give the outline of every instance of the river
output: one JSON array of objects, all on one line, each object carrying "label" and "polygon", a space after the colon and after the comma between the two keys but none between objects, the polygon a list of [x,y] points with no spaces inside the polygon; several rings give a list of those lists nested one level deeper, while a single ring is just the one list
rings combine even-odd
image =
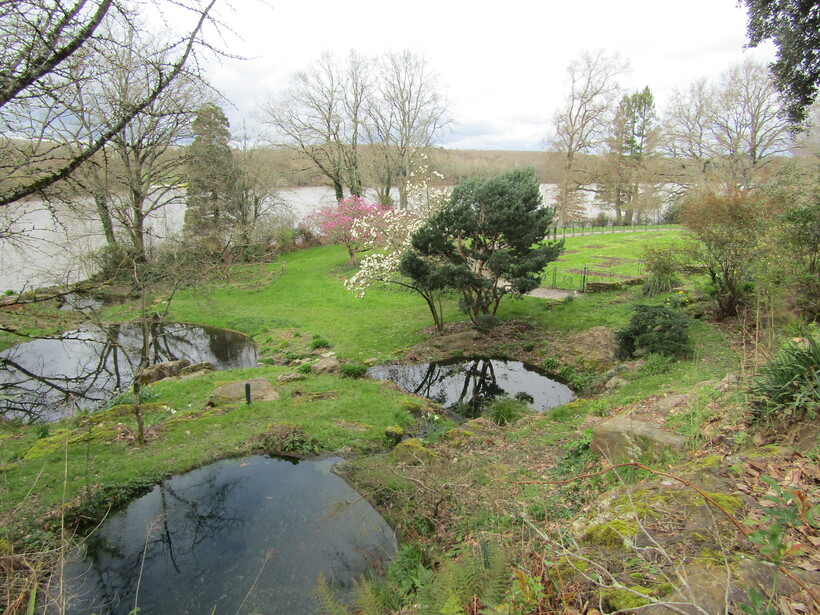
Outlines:
[{"label": "river", "polygon": [[[0,213],[0,228],[4,228],[15,217],[13,225],[20,234],[16,243],[0,239],[0,293],[7,290],[16,292],[37,287],[75,282],[89,277],[94,272],[94,264],[88,255],[105,243],[99,223],[88,211],[94,211],[89,202],[87,207],[64,207],[55,215],[41,203],[33,202]],[[335,204],[334,191],[330,187],[312,186],[279,191],[280,211],[290,215],[295,222],[318,208]],[[152,241],[159,242],[181,230],[184,216],[184,204],[181,197],[178,202],[166,206],[151,216],[147,226]],[[596,217],[601,210],[595,204],[591,193],[585,193],[584,209],[587,217]],[[541,184],[541,191],[546,204],[553,203],[558,188],[553,184]],[[376,193],[367,193],[365,197],[374,201]]]}]

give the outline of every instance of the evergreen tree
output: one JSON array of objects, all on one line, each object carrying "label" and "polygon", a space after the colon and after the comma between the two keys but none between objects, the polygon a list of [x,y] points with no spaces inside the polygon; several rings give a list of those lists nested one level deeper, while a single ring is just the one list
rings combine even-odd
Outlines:
[{"label": "evergreen tree", "polygon": [[187,180],[187,201],[185,219],[185,235],[203,242],[211,248],[218,247],[225,222],[225,213],[231,209],[237,186],[236,170],[230,145],[229,123],[222,109],[217,104],[209,103],[201,107],[193,123],[194,142],[188,147]]},{"label": "evergreen tree", "polygon": [[602,174],[599,183],[602,187],[601,196],[602,200],[613,207],[615,211],[617,224],[633,224],[636,211],[641,209],[642,192],[651,181],[651,172],[647,163],[654,151],[658,127],[653,95],[648,87],[642,90],[623,96],[617,110],[611,134],[607,141],[608,149]]},{"label": "evergreen tree", "polygon": [[449,204],[433,216],[412,238],[412,249],[403,258],[399,271],[424,288],[437,291],[449,286],[461,294],[460,308],[479,326],[485,318],[495,316],[500,300],[506,295],[523,295],[535,289],[539,284],[542,271],[548,262],[555,260],[563,247],[563,242],[543,242],[554,215],[552,208],[541,207],[542,198],[534,170],[530,168],[513,170],[488,180],[473,178],[459,183],[453,190]]}]

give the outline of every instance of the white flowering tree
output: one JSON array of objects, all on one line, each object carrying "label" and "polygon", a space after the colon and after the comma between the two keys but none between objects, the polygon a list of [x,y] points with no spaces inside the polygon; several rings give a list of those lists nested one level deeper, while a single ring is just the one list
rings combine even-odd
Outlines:
[{"label": "white flowering tree", "polygon": [[[422,285],[400,274],[399,267],[402,257],[410,249],[412,236],[448,198],[448,191],[431,186],[431,180],[444,178],[439,173],[431,172],[425,159],[420,167],[410,174],[410,179],[407,184],[408,208],[400,210],[389,209],[378,219],[361,219],[354,222],[351,233],[373,248],[382,249],[363,258],[357,273],[345,282],[346,288],[361,298],[374,283],[395,284],[415,291],[423,296],[428,305],[437,330],[442,330],[441,297],[444,288]],[[373,238],[378,238],[378,245],[372,245]]]}]

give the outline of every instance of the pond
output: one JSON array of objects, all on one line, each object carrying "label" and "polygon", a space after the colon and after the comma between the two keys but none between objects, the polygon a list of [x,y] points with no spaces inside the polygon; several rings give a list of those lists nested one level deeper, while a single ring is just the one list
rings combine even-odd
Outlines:
[{"label": "pond", "polygon": [[367,371],[373,378],[394,381],[403,391],[423,396],[469,417],[478,415],[484,402],[500,396],[518,397],[529,402],[534,410],[540,412],[568,403],[574,399],[574,393],[569,387],[548,377],[544,371],[523,362],[489,358],[474,358],[470,359],[457,359],[413,365],[385,365],[372,367]]},{"label": "pond", "polygon": [[356,578],[389,559],[397,548],[394,532],[378,513],[331,469],[339,458],[303,461],[258,456],[237,460],[225,460],[167,480],[103,523],[86,541],[84,551],[70,558],[65,571],[67,615],[126,615],[137,606],[146,615],[170,613],[174,615],[220,613],[283,615],[310,615],[318,611],[314,593],[320,574],[343,596],[350,593]]},{"label": "pond", "polygon": [[[133,372],[129,360],[134,360],[143,344],[142,327],[136,323],[114,324],[106,328],[90,327],[66,333],[60,339],[44,339],[23,343],[0,353],[0,416],[23,416],[31,419],[54,420],[73,413],[76,409],[93,410],[108,401],[117,391],[126,390],[132,384]],[[258,351],[251,339],[237,332],[203,326],[177,323],[161,325],[153,323],[149,329],[150,364],[185,358],[192,363],[211,362],[219,369],[255,367],[258,359]]]}]

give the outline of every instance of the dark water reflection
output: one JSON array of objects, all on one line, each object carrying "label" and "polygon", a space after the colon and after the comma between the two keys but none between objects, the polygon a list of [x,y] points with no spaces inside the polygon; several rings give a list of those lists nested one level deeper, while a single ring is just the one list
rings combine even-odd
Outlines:
[{"label": "dark water reflection", "polygon": [[309,615],[318,611],[313,594],[320,574],[343,594],[352,590],[352,581],[392,555],[396,547],[393,531],[367,502],[330,469],[339,459],[294,462],[275,458],[253,457],[248,459],[223,461],[168,480],[105,522],[87,541],[85,559],[76,554],[67,567],[68,598],[67,615],[125,615],[137,605],[143,615],[225,613],[283,615]]},{"label": "dark water reflection", "polygon": [[[114,324],[106,329],[91,327],[67,333],[60,339],[36,340],[18,345],[0,353],[0,415],[13,416],[18,415],[53,421],[78,409],[94,409],[112,397],[115,391],[127,389],[132,383],[132,369],[129,361],[137,358],[143,342],[142,327],[137,323]],[[149,330],[150,364],[184,358],[194,363],[208,361],[223,369],[256,366],[259,353],[250,338],[233,331],[188,324],[153,324]]]},{"label": "dark water reflection", "polygon": [[472,417],[479,414],[483,403],[504,395],[523,398],[531,404],[534,410],[541,412],[565,404],[574,399],[574,394],[569,387],[548,377],[535,367],[518,361],[484,358],[451,360],[413,365],[387,365],[371,367],[367,372],[374,378],[393,381],[404,391],[426,397],[446,407],[452,408],[458,406],[462,413]]}]

